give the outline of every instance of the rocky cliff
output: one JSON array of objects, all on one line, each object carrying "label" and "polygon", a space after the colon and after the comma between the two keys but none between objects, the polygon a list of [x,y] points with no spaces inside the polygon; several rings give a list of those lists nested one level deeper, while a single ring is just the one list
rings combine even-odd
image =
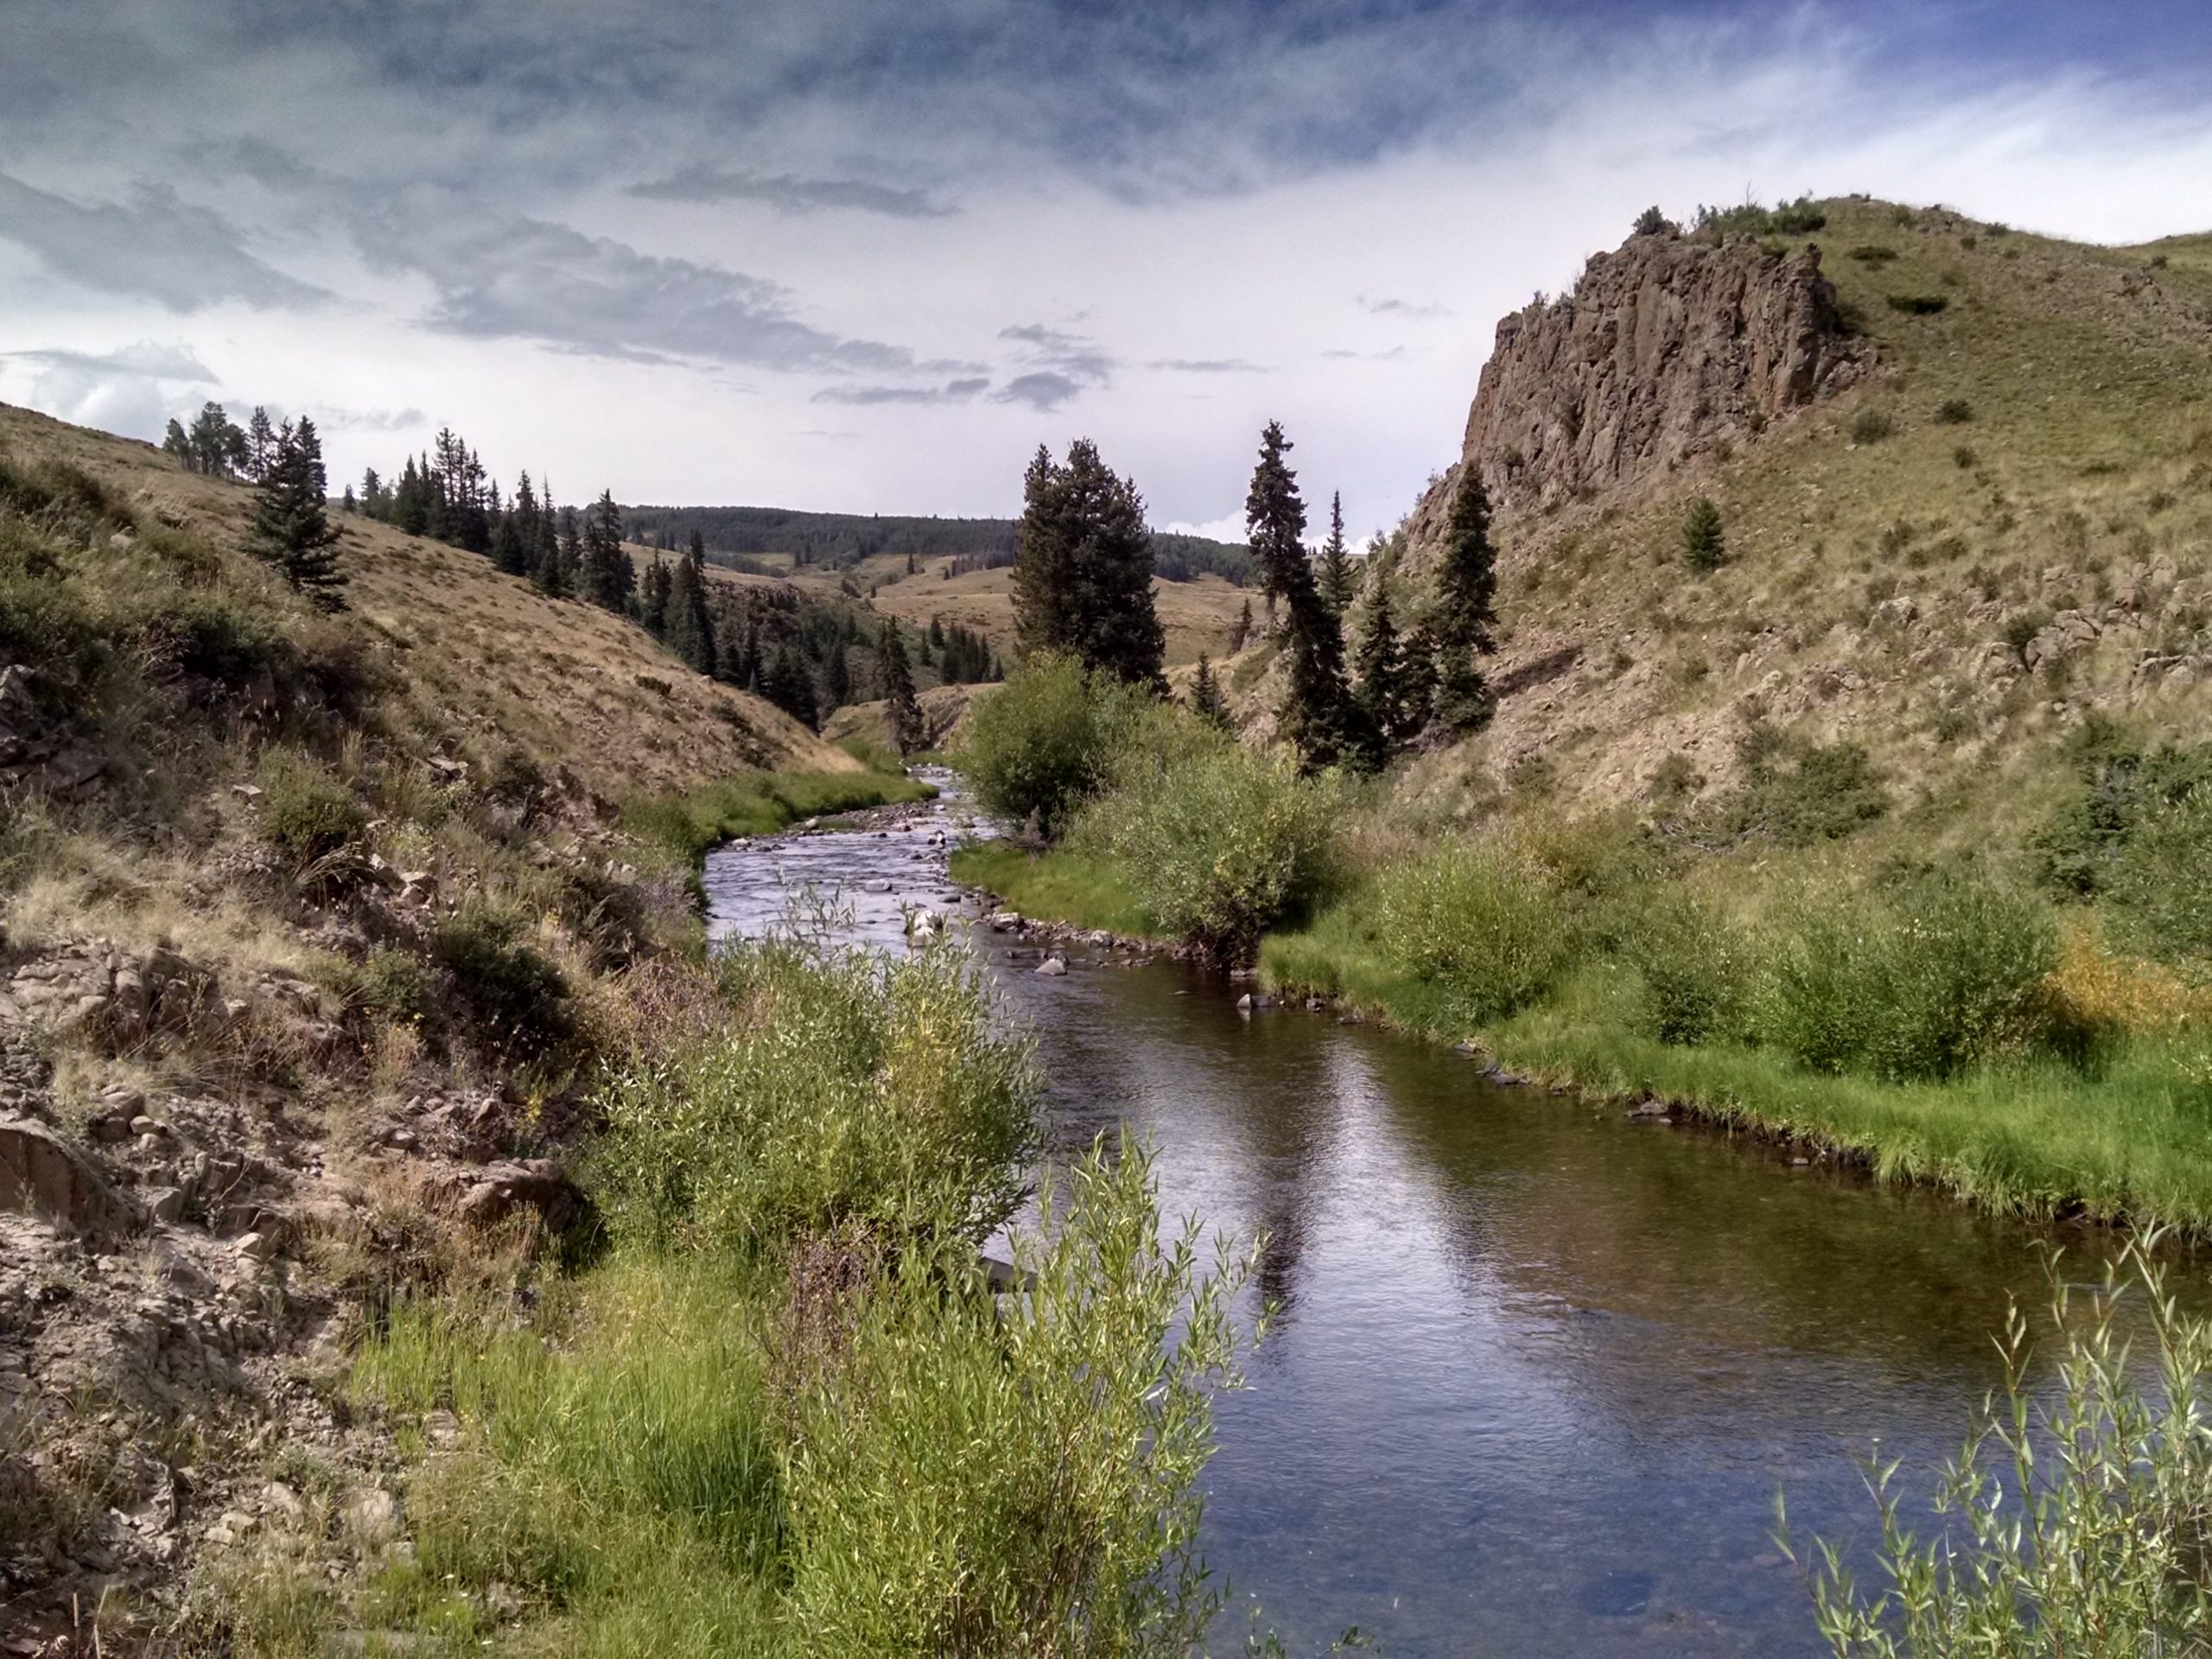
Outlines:
[{"label": "rocky cliff", "polygon": [[1745,239],[1716,246],[1670,233],[1636,235],[1618,251],[1592,257],[1572,293],[1503,318],[1471,411],[1462,448],[1500,505],[1545,504],[1662,473],[1725,439],[1749,438],[1775,420],[1858,379],[1872,353],[1846,332],[1815,246],[1784,254]]}]

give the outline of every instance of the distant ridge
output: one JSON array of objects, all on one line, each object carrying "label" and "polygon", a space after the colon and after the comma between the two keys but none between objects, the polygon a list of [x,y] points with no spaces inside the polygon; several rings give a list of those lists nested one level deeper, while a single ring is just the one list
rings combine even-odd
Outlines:
[{"label": "distant ridge", "polygon": [[[676,547],[697,530],[715,562],[742,567],[741,562],[771,556],[834,569],[851,567],[871,556],[957,559],[965,568],[990,569],[1013,563],[1016,525],[1011,519],[815,512],[769,507],[626,505],[621,509],[629,536],[644,544]],[[1152,540],[1157,572],[1165,580],[1182,582],[1212,573],[1242,587],[1256,575],[1249,552],[1243,545],[1179,533],[1155,532]]]}]

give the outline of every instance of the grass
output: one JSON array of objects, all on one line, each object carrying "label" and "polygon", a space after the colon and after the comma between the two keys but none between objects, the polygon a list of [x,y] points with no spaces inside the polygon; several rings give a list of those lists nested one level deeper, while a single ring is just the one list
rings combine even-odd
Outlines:
[{"label": "grass", "polygon": [[1001,842],[963,845],[952,853],[950,867],[954,881],[992,893],[1022,916],[1107,931],[1126,938],[1155,938],[1160,933],[1157,923],[1144,912],[1128,882],[1108,859],[1062,849],[1034,852]]},{"label": "grass", "polygon": [[773,833],[801,820],[879,805],[933,799],[935,786],[882,772],[846,773],[751,772],[727,779],[677,794],[632,799],[622,810],[623,827],[686,867],[694,867],[708,850],[726,839]]},{"label": "grass", "polygon": [[2212,1231],[2212,1086],[2204,1082],[2202,1046],[2183,1033],[2121,1039],[2090,1075],[2056,1059],[1985,1064],[1943,1082],[1897,1084],[1809,1071],[1770,1050],[1728,1042],[1681,1046],[1643,1034],[1640,984],[1633,970],[1613,962],[1586,962],[1546,1001],[1496,1024],[1473,1022],[1452,989],[1395,965],[1348,906],[1326,913],[1311,928],[1265,941],[1261,977],[1274,989],[1331,995],[1405,1030],[1438,1041],[1475,1041],[1509,1068],[1604,1097],[1658,1096],[1723,1122],[1831,1147],[1863,1159],[1882,1178],[1925,1182],[1995,1211],[2044,1218],[2077,1210],[2101,1219],[2174,1223],[2196,1232]]}]

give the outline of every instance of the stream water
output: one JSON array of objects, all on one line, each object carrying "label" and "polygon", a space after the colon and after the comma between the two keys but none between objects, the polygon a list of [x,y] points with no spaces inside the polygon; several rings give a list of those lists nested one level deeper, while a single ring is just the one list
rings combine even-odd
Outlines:
[{"label": "stream water", "polygon": [[[2000,1376],[1993,1345],[2010,1292],[2040,1307],[2049,1232],[1989,1221],[1954,1205],[1699,1129],[1666,1127],[1533,1089],[1494,1086],[1452,1052],[1302,1011],[1239,1014],[1229,983],[1173,964],[1122,967],[1077,946],[1065,978],[1038,977],[1034,951],[977,925],[969,936],[1039,1041],[1052,1137],[1071,1147],[1119,1122],[1154,1140],[1166,1212],[1271,1238],[1259,1288],[1282,1308],[1243,1391],[1222,1399],[1203,1541],[1208,1560],[1296,1652],[1313,1650],[1355,1624],[1387,1655],[1818,1654],[1806,1588],[1771,1541],[1776,1492],[1786,1491],[1793,1530],[1867,1546],[1876,1529],[1861,1471],[1870,1451],[1903,1459],[1922,1491]],[[957,803],[915,808],[902,828],[732,843],[709,856],[705,881],[714,933],[761,931],[806,883],[848,895],[854,937],[903,949],[902,901],[976,916],[950,889],[935,836],[960,837]],[[2071,1238],[2072,1278],[2092,1277],[2096,1239]],[[1234,1611],[1216,1627],[1224,1649],[1243,1640]]]}]

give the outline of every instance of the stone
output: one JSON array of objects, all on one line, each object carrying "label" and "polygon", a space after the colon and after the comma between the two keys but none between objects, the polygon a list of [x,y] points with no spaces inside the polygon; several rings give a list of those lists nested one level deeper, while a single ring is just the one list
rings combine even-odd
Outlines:
[{"label": "stone", "polygon": [[1048,956],[1033,972],[1039,976],[1063,976],[1068,972],[1067,963],[1063,957],[1057,956]]},{"label": "stone", "polygon": [[1248,1013],[1263,1011],[1273,1008],[1276,1004],[1276,999],[1271,995],[1262,992],[1243,994],[1239,999],[1236,1006],[1241,1011]]},{"label": "stone", "polygon": [[146,1190],[143,1196],[144,1205],[156,1221],[166,1224],[175,1224],[182,1218],[188,1198],[181,1189],[173,1186],[156,1186]]},{"label": "stone", "polygon": [[521,1208],[535,1211],[547,1227],[558,1231],[582,1211],[582,1194],[563,1170],[550,1159],[503,1160],[469,1173],[470,1184],[459,1198],[457,1207],[462,1217],[480,1228],[496,1225]]},{"label": "stone", "polygon": [[360,1544],[373,1548],[390,1543],[397,1533],[398,1516],[397,1501],[389,1491],[372,1486],[357,1491],[347,1497],[340,1511],[345,1529]]},{"label": "stone", "polygon": [[234,1247],[239,1256],[251,1261],[265,1262],[273,1259],[277,1252],[277,1244],[273,1236],[259,1232],[247,1232],[237,1239]]},{"label": "stone", "polygon": [[97,1243],[111,1243],[137,1228],[138,1212],[127,1198],[116,1192],[82,1155],[41,1124],[16,1120],[0,1123],[0,1209],[33,1214]]}]

